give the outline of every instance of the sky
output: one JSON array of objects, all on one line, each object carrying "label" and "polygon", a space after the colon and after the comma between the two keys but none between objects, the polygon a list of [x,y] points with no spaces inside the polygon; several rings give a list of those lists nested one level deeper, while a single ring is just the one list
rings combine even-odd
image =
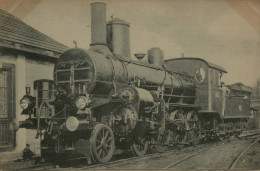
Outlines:
[{"label": "sky", "polygon": [[[101,1],[107,3],[107,20],[110,20],[111,16],[126,20],[131,24],[130,29],[130,40],[132,59],[134,53],[145,53],[152,47],[160,47],[164,52],[165,59],[175,58],[180,57],[182,53],[187,57],[198,57],[224,67],[229,73],[223,76],[223,81],[227,84],[241,82],[249,86],[256,86],[256,81],[260,79],[260,1],[253,0],[174,0],[103,0]],[[58,41],[70,47],[74,47],[73,40],[77,41],[78,47],[88,49],[90,42],[90,3],[95,1],[83,0],[10,0],[0,0],[5,2],[0,7],[1,8],[20,18],[29,25]]]}]

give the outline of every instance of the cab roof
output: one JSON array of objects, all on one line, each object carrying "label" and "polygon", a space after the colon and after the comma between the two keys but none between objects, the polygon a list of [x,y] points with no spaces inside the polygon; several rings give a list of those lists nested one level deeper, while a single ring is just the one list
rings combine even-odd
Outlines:
[{"label": "cab roof", "polygon": [[203,62],[207,64],[209,68],[213,68],[225,73],[227,73],[227,70],[221,66],[214,64],[205,60],[200,58],[187,57],[183,57],[181,58],[176,58],[165,60],[165,62],[169,61],[180,60],[198,60]]}]

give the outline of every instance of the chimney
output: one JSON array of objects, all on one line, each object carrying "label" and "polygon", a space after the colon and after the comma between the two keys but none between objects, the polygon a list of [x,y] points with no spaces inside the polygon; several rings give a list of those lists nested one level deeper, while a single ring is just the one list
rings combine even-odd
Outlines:
[{"label": "chimney", "polygon": [[91,42],[90,46],[99,45],[107,45],[106,42],[107,37],[106,34],[106,4],[101,2],[93,2],[95,3],[91,3]]}]

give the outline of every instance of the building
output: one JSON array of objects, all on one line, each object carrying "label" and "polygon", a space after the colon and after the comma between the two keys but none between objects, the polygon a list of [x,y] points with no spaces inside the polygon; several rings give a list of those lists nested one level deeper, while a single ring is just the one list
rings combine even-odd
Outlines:
[{"label": "building", "polygon": [[256,128],[260,128],[260,80],[259,81],[258,79],[257,86],[252,89],[251,102],[252,116],[254,121],[254,125]]},{"label": "building", "polygon": [[53,72],[54,64],[57,58],[67,47],[29,26],[17,18],[2,10],[0,10],[0,147],[6,147],[15,146],[19,148],[24,148],[30,136],[33,137],[36,135],[24,129],[18,129],[19,121],[24,120],[26,116],[20,115],[22,110],[19,105],[21,99],[26,92],[25,91],[26,87],[30,87],[32,96],[33,94],[33,81],[39,79],[53,79]]}]

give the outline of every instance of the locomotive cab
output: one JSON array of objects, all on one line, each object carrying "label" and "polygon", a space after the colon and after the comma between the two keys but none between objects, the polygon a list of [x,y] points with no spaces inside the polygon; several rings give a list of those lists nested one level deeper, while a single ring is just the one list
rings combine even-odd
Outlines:
[{"label": "locomotive cab", "polygon": [[187,73],[195,78],[197,87],[197,91],[196,96],[197,94],[196,103],[197,105],[201,106],[200,113],[218,113],[219,111],[218,106],[216,106],[216,101],[218,101],[218,96],[216,95],[221,85],[221,78],[223,74],[227,73],[227,72],[224,68],[214,64],[208,62],[200,58],[190,58],[186,57],[184,58],[178,58],[170,59],[165,61],[166,64],[169,69],[173,69],[179,71],[187,72]]},{"label": "locomotive cab", "polygon": [[220,89],[221,85],[221,78],[223,74],[228,72],[224,68],[208,62],[200,58],[192,58],[185,57],[181,58],[178,58],[166,60],[165,62],[169,69],[174,69],[180,71],[186,72],[194,77],[196,84],[197,88],[196,97],[196,104],[201,107],[199,111],[201,117],[202,133],[204,137],[209,138],[214,138],[218,136],[217,130],[218,128],[218,123],[221,123],[221,111],[224,106],[222,100],[223,93],[220,93],[223,91]]},{"label": "locomotive cab", "polygon": [[178,71],[184,71],[195,77],[197,88],[197,93],[196,104],[202,107],[199,111],[202,117],[202,122],[203,128],[206,132],[213,131],[217,136],[221,135],[225,135],[240,132],[247,129],[247,121],[250,114],[250,99],[251,89],[248,87],[240,83],[229,85],[225,85],[221,80],[222,75],[227,72],[224,68],[208,62],[202,59],[198,58],[189,58],[185,57],[181,58],[166,60],[165,62],[170,69],[174,69]]}]

